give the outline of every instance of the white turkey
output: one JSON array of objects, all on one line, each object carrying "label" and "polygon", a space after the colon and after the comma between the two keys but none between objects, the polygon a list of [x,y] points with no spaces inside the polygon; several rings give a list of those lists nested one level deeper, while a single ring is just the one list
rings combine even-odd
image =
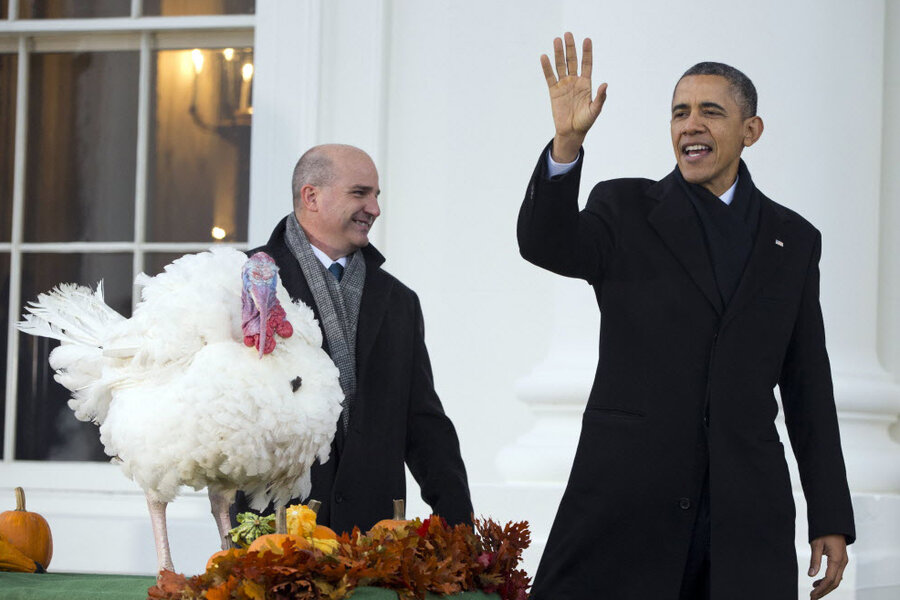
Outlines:
[{"label": "white turkey", "polygon": [[292,301],[278,281],[276,263],[263,252],[250,257],[230,248],[179,257],[155,278],[140,274],[135,283],[142,287],[141,300],[128,320],[103,302],[102,281],[95,290],[65,283],[29,304],[20,331],[61,340],[48,359],[58,382],[73,392],[69,404],[78,419],[98,424],[103,448],[146,493],[160,569],[173,569],[166,531],[165,508],[183,486],[206,488],[224,549],[228,546],[229,508],[236,490],[245,490],[254,509],[262,509],[271,501],[282,507],[289,499],[309,496],[311,467],[315,460],[327,461],[343,398],[337,369],[322,348],[322,334],[309,307]]}]

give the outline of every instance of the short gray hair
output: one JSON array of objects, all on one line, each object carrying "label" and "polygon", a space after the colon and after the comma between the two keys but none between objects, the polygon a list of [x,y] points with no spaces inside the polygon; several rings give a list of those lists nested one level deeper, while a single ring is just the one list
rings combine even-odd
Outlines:
[{"label": "short gray hair", "polygon": [[296,206],[300,198],[300,191],[304,185],[322,186],[331,184],[335,177],[332,157],[327,147],[323,146],[315,146],[304,153],[298,161],[294,169],[292,179],[292,195]]},{"label": "short gray hair", "polygon": [[682,76],[679,82],[685,77],[695,75],[714,75],[723,77],[728,81],[737,102],[741,109],[742,117],[746,119],[755,116],[757,112],[757,91],[751,80],[741,71],[727,64],[715,62],[701,62],[688,69]]}]

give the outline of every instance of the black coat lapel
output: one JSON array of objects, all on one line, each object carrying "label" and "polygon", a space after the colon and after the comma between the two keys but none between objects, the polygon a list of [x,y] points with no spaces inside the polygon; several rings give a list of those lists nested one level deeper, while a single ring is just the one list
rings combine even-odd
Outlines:
[{"label": "black coat lapel", "polygon": [[649,213],[648,220],[674,255],[684,267],[707,298],[718,314],[722,314],[724,309],[722,299],[716,283],[710,258],[696,211],[675,178],[676,174],[672,173],[667,177],[650,187],[646,193],[658,200],[658,205]]},{"label": "black coat lapel", "polygon": [[388,307],[390,294],[394,279],[379,268],[384,261],[383,256],[373,247],[369,245],[362,249],[366,260],[366,279],[361,302],[357,329],[356,352],[358,378],[364,375],[368,360]]},{"label": "black coat lapel", "polygon": [[356,350],[357,393],[352,410],[348,436],[353,437],[354,430],[361,431],[364,423],[369,422],[365,414],[370,404],[365,392],[368,386],[366,382],[369,372],[369,362],[372,351],[389,305],[389,299],[394,280],[379,268],[384,261],[383,256],[370,245],[362,249],[366,260],[366,279],[361,300],[357,329]]},{"label": "black coat lapel", "polygon": [[785,252],[791,250],[788,248],[790,240],[785,240],[784,218],[778,210],[778,206],[755,189],[760,199],[760,222],[752,253],[737,289],[725,312],[723,323],[731,318],[744,307],[763,283],[770,279],[771,274],[781,265]]}]

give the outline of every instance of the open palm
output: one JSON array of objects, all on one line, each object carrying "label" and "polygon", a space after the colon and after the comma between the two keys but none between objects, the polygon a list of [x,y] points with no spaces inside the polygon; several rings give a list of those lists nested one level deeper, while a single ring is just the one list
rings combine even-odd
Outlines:
[{"label": "open palm", "polygon": [[574,146],[576,154],[586,134],[599,115],[606,98],[606,84],[600,84],[595,97],[591,96],[592,47],[590,38],[584,39],[581,69],[581,75],[578,75],[577,62],[577,52],[572,34],[565,32],[565,49],[560,38],[554,39],[555,72],[547,55],[541,55],[541,63],[550,94],[552,111],[556,133],[554,148],[555,156],[558,142],[562,149],[570,150]]}]

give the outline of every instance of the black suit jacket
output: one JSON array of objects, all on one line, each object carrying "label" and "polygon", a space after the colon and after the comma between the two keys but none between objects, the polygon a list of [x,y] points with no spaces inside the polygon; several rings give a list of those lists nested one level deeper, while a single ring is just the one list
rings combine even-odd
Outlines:
[{"label": "black suit jacket", "polygon": [[797,565],[794,547],[794,506],[783,447],[774,424],[778,409],[773,390],[780,386],[786,421],[807,501],[810,538],[839,533],[854,537],[854,523],[841,449],[819,299],[820,233],[799,215],[761,195],[759,229],[743,278],[727,307],[722,305],[697,214],[672,173],[661,181],[622,179],[597,183],[583,212],[577,206],[580,167],[553,180],[546,177],[543,153],[527,190],[517,226],[520,251],[525,259],[559,274],[586,279],[593,287],[602,316],[597,373],[583,417],[582,431],[571,474],[537,574],[532,599],[600,598],[645,600],[677,599],[703,479],[708,469],[711,516],[711,598],[796,600]]},{"label": "black suit jacket", "polygon": [[[324,464],[316,463],[312,470],[312,498],[323,502],[316,521],[340,532],[359,526],[364,532],[380,519],[393,517],[393,499],[405,499],[405,463],[419,484],[423,498],[435,512],[452,523],[471,522],[472,507],[457,435],[434,389],[432,372],[425,344],[422,312],[416,294],[381,268],[385,258],[370,245],[362,249],[366,260],[366,281],[361,301],[356,344],[357,368],[357,396],[352,407],[349,430],[345,435],[340,426],[329,460]],[[300,268],[284,240],[286,220],[281,220],[267,244],[250,252],[263,251],[272,256],[278,265],[281,282],[294,300],[299,300],[312,307],[321,326],[321,319],[312,294]],[[239,496],[236,511],[247,509]]]}]

